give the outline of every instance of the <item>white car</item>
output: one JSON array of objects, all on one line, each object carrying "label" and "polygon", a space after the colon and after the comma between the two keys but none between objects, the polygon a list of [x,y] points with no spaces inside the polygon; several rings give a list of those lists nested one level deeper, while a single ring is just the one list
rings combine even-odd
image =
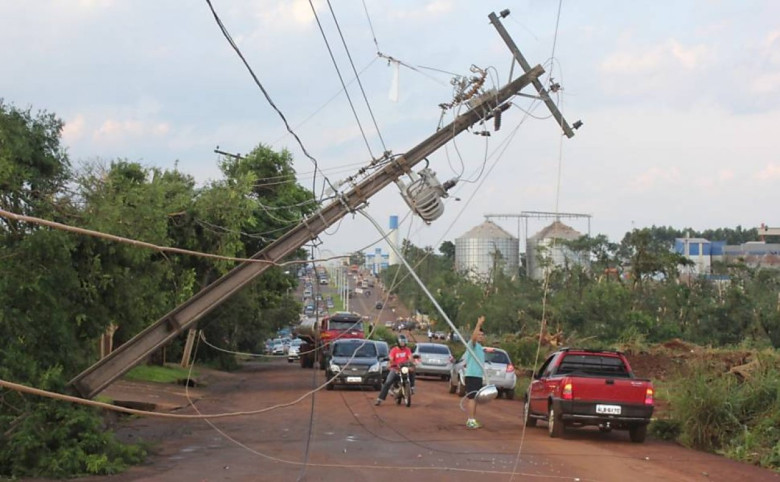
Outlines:
[{"label": "white car", "polygon": [[279,339],[275,340],[274,341],[272,349],[272,355],[283,355],[285,354],[285,350],[286,348],[283,341]]},{"label": "white car", "polygon": [[296,360],[300,360],[300,348],[303,342],[301,339],[295,339],[291,341],[291,342],[287,352],[287,357],[289,364]]},{"label": "white car", "polygon": [[[484,347],[485,353],[485,367],[488,384],[495,385],[498,390],[499,398],[502,394],[506,399],[514,399],[516,380],[515,368],[507,352],[498,348],[488,347]],[[458,393],[461,397],[466,394],[464,374],[465,370],[465,359],[466,353],[464,353],[457,362],[452,365],[452,369],[449,388],[450,393]]]}]

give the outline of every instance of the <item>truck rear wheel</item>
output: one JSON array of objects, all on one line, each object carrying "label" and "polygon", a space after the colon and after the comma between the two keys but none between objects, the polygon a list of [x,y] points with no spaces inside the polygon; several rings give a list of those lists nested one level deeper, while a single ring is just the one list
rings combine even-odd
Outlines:
[{"label": "truck rear wheel", "polygon": [[631,442],[636,443],[643,443],[645,440],[647,432],[647,425],[644,424],[640,425],[631,425],[629,428],[629,434]]},{"label": "truck rear wheel", "polygon": [[558,438],[563,436],[565,428],[563,421],[561,417],[555,410],[551,404],[549,409],[548,418],[548,430],[550,437],[554,438]]},{"label": "truck rear wheel", "polygon": [[537,419],[530,417],[530,399],[526,398],[524,405],[524,423],[526,427],[535,427],[537,423]]}]

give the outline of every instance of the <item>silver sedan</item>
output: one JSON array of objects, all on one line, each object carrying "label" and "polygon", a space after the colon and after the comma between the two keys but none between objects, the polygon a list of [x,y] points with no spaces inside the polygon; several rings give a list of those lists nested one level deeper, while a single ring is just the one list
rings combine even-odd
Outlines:
[{"label": "silver sedan", "polygon": [[[515,368],[507,352],[499,348],[485,347],[485,367],[488,384],[495,385],[499,393],[499,398],[502,394],[506,399],[514,399],[516,380]],[[464,374],[465,370],[465,353],[452,366],[449,389],[450,393],[458,393],[461,397],[466,394]]]}]

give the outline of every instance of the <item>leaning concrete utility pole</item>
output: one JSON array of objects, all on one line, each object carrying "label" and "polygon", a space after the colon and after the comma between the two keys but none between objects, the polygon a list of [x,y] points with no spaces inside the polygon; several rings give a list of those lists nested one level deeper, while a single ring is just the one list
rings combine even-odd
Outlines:
[{"label": "leaning concrete utility pole", "polygon": [[506,101],[517,94],[525,87],[535,82],[544,71],[542,66],[525,69],[524,74],[500,89],[497,93],[475,97],[469,101],[470,110],[459,116],[452,122],[357,184],[346,193],[338,194],[335,200],[303,220],[296,226],[269,245],[199,292],[148,327],[107,356],[77,375],[69,384],[83,397],[92,398],[130,369],[145,360],[151,353],[167,344],[196,323],[201,318],[274,264],[280,261],[311,240],[349,213],[354,212],[387,185],[412,172],[412,168],[456,136],[471,126],[494,115],[497,109],[504,110],[507,106]]}]

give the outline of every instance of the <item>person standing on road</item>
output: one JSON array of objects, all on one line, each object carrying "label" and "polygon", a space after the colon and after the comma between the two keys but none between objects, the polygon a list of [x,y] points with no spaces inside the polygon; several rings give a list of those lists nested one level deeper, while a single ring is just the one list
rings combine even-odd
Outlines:
[{"label": "person standing on road", "polygon": [[[389,353],[389,367],[390,371],[378,397],[375,402],[375,405],[380,405],[385,399],[390,389],[398,376],[401,364],[412,361],[412,351],[407,345],[407,339],[405,335],[400,334],[397,339],[397,345],[392,348]],[[410,385],[412,393],[414,393],[415,381],[414,371],[410,371],[409,375],[410,379]]]},{"label": "person standing on road", "polygon": [[466,350],[465,384],[467,395],[467,409],[468,417],[466,427],[472,429],[476,429],[483,426],[476,420],[476,402],[475,397],[477,393],[483,386],[485,355],[482,343],[485,337],[482,327],[486,317],[482,314],[478,319],[470,340],[468,345],[471,350]]}]

